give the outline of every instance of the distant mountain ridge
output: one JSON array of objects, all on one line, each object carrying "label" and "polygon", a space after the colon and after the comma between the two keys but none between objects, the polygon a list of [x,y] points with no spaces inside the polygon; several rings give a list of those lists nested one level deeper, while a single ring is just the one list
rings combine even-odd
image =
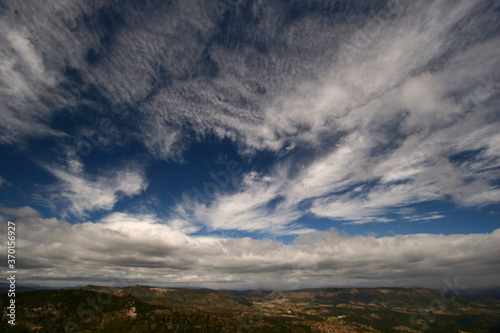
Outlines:
[{"label": "distant mountain ridge", "polygon": [[[460,296],[467,297],[483,297],[500,299],[500,286],[496,287],[481,289],[466,289],[460,291]],[[86,289],[90,290],[93,288],[105,288],[93,285],[77,286],[61,288],[37,285],[16,285],[16,290],[21,291],[51,290],[64,289],[70,290],[71,289]],[[324,287],[322,288],[314,288],[294,290],[283,290],[286,291],[313,290],[321,290],[325,289],[334,290],[358,289],[362,290],[377,289],[383,290],[384,289],[392,290],[403,289],[415,289],[438,290],[440,289],[431,289],[419,287],[403,288],[405,287],[379,287],[375,288],[369,287],[347,288]],[[216,291],[216,290],[202,287],[197,288],[189,287],[191,288],[177,287],[166,287],[144,286],[141,287],[165,289],[182,289],[199,290]],[[4,292],[9,289],[9,283],[0,283],[0,292]],[[241,292],[230,289],[218,289],[217,291],[230,293],[235,292]],[[248,289],[246,290],[241,290],[251,292],[261,290],[266,291],[266,289],[260,289],[256,290]]]},{"label": "distant mountain ridge", "polygon": [[[251,332],[417,332],[425,326],[425,332],[456,332],[457,326],[464,332],[500,332],[500,301],[490,298],[458,297],[448,304],[439,304],[442,291],[420,288],[323,288],[286,291],[255,290],[239,291],[222,291],[207,289],[164,288],[136,285],[123,288],[91,285],[75,289],[44,290],[21,292],[16,293],[17,331],[28,332]],[[1,294],[0,299],[2,306],[2,324],[0,331],[13,331],[6,323],[5,310],[8,301],[7,294]]]}]

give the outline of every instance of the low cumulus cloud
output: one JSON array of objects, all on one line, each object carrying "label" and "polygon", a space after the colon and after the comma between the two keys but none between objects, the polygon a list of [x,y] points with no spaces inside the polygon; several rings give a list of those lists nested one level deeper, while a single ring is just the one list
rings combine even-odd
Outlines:
[{"label": "low cumulus cloud", "polygon": [[299,236],[288,246],[276,240],[256,240],[249,238],[225,238],[188,235],[176,227],[176,223],[162,220],[153,215],[133,215],[122,213],[112,213],[98,221],[73,224],[54,218],[42,218],[37,211],[29,207],[1,208],[3,223],[8,217],[16,220],[19,237],[19,265],[24,283],[61,286],[61,279],[67,285],[95,283],[120,285],[138,283],[162,286],[202,286],[214,288],[261,288],[292,289],[325,286],[393,286],[441,288],[443,279],[458,277],[461,283],[471,287],[483,287],[495,284],[500,262],[491,254],[500,251],[500,229],[488,234],[460,234],[442,235],[420,234],[385,237],[340,235],[337,231],[312,232]]}]

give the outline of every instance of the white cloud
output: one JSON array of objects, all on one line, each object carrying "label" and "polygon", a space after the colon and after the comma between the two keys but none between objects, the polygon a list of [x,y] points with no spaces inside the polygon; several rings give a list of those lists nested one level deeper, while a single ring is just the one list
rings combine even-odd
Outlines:
[{"label": "white cloud", "polygon": [[[346,48],[328,65],[330,69],[313,80],[302,80],[295,89],[284,93],[268,103],[263,127],[256,130],[252,122],[247,123],[246,145],[279,150],[287,140],[299,143],[308,142],[314,149],[328,152],[313,160],[305,162],[302,170],[291,176],[286,165],[277,164],[270,174],[273,184],[257,180],[252,172],[244,176],[245,186],[236,194],[218,196],[212,205],[195,207],[195,215],[213,227],[232,229],[268,229],[270,224],[286,226],[286,222],[275,218],[276,214],[286,217],[291,223],[306,211],[298,206],[312,200],[311,212],[319,216],[359,223],[381,221],[380,216],[392,209],[414,203],[443,199],[451,196],[458,204],[467,206],[491,204],[497,200],[495,180],[498,176],[497,166],[500,160],[496,143],[500,125],[489,104],[498,100],[499,90],[497,81],[486,84],[489,73],[495,72],[500,39],[496,38],[477,43],[463,51],[456,49],[451,53],[452,41],[461,38],[450,30],[477,6],[484,6],[482,2],[461,2],[450,8],[448,3],[436,2],[425,8],[415,3],[399,13],[385,30],[361,50]],[[468,149],[485,149],[475,159],[459,165],[453,164],[447,158]],[[328,132],[343,137],[330,147],[324,147],[320,137]],[[429,63],[446,57],[442,65],[429,72]],[[271,209],[266,205],[279,198],[279,204]],[[480,18],[474,16],[471,20],[479,22]],[[350,193],[341,193],[354,188]]]},{"label": "white cloud", "polygon": [[[365,27],[361,25],[356,15],[332,14],[332,18],[305,15],[300,19],[288,21],[285,10],[277,4],[267,4],[259,19],[259,24],[248,24],[244,28],[232,23],[222,30],[210,4],[202,1],[182,1],[159,7],[152,11],[127,8],[127,4],[114,8],[112,12],[80,1],[74,3],[56,2],[49,4],[11,4],[26,17],[36,17],[38,13],[52,13],[47,20],[25,20],[25,37],[14,28],[7,29],[3,36],[10,48],[3,67],[10,77],[10,86],[24,92],[14,113],[5,108],[6,119],[20,129],[17,134],[2,138],[5,143],[12,143],[15,137],[49,130],[43,125],[53,112],[46,109],[28,117],[14,117],[31,98],[47,97],[47,89],[34,88],[40,80],[48,88],[63,81],[61,64],[79,70],[83,80],[112,102],[133,104],[141,116],[134,134],[157,158],[180,159],[190,139],[184,129],[188,128],[199,138],[209,134],[237,141],[242,153],[251,153],[263,149],[279,151],[305,142],[320,146],[322,135],[361,127],[397,111],[397,106],[375,112],[362,107],[376,101],[403,83],[400,107],[411,106],[410,114],[406,120],[412,129],[434,109],[448,105],[450,97],[440,99],[444,84],[462,90],[449,76],[455,73],[462,84],[475,73],[495,68],[497,43],[492,39],[461,50],[455,49],[455,44],[465,39],[451,29],[457,25],[464,25],[463,18],[468,17],[474,33],[479,33],[480,20],[490,14],[482,12],[483,17],[475,16],[475,12],[485,11],[486,3],[479,1],[435,2],[427,6],[420,3],[405,3],[390,9],[393,15],[380,27],[376,17],[366,17]],[[450,68],[444,82],[434,79],[433,74],[417,77],[432,63],[455,52],[455,56],[447,64]],[[86,15],[96,26],[102,13],[111,15],[109,24],[120,26],[110,36],[105,29],[90,32],[81,18]],[[376,26],[368,32],[369,42],[360,49],[347,44],[362,28]],[[66,105],[75,102],[62,91],[58,91],[59,100],[50,100],[55,105]],[[237,48],[213,40],[229,40],[238,33],[241,37]],[[14,49],[22,66],[8,65]],[[84,61],[92,50],[97,59],[94,65]],[[113,14],[128,24],[113,22]],[[5,22],[15,21],[13,17],[6,16]],[[113,45],[103,45],[103,41],[111,40]],[[64,25],[67,29],[53,28]]]},{"label": "white cloud", "polygon": [[[126,285],[138,283],[162,286],[200,286],[216,288],[278,288],[282,289],[327,286],[396,286],[441,288],[443,279],[458,276],[461,282],[470,288],[490,286],[498,282],[499,261],[490,255],[500,250],[500,229],[488,234],[473,234],[433,235],[429,234],[399,235],[388,237],[360,236],[353,237],[341,235],[334,230],[302,234],[289,246],[273,240],[255,240],[248,238],[219,238],[187,235],[168,221],[162,221],[153,215],[131,215],[123,213],[113,213],[94,223],[90,222],[72,225],[64,221],[53,218],[42,218],[30,207],[1,209],[3,214],[16,217],[18,228],[24,235],[18,249],[25,259],[21,271],[24,283],[62,286],[88,283]],[[2,239],[7,234],[2,230]]]},{"label": "white cloud", "polygon": [[379,221],[376,217],[388,213],[387,209],[408,205],[417,202],[427,201],[439,198],[439,194],[435,192],[440,189],[430,184],[427,186],[419,185],[418,187],[410,183],[404,184],[377,186],[368,190],[366,195],[353,196],[352,193],[314,201],[311,211],[318,216],[329,217],[334,219],[355,221],[356,223],[375,222]]},{"label": "white cloud", "polygon": [[[16,25],[10,25],[4,18],[0,23],[0,39],[2,46],[0,50],[0,97],[2,101],[0,105],[0,115],[2,119],[0,126],[0,144],[19,144],[22,137],[30,136],[43,136],[52,135],[61,137],[65,134],[50,128],[47,123],[53,113],[53,108],[64,98],[64,92],[54,93],[57,73],[46,67],[41,56],[40,51],[32,42],[32,36],[29,31],[16,28]],[[43,102],[50,99],[52,107],[48,106]]]},{"label": "white cloud", "polygon": [[138,195],[147,188],[148,182],[145,177],[143,166],[131,164],[118,169],[111,168],[103,170],[97,175],[92,175],[85,172],[82,163],[76,159],[70,159],[67,167],[62,166],[57,168],[51,167],[46,168],[60,181],[57,185],[52,187],[55,208],[61,209],[79,217],[84,217],[90,212],[98,210],[111,210],[118,201],[124,197]]},{"label": "white cloud", "polygon": [[[135,130],[130,131],[157,158],[179,160],[191,140],[201,140],[209,135],[232,140],[242,153],[250,156],[257,151],[270,150],[282,157],[269,174],[245,174],[241,190],[232,194],[219,194],[209,203],[181,202],[177,209],[187,230],[203,224],[211,229],[261,230],[274,233],[295,232],[304,228],[293,223],[305,213],[356,222],[381,221],[380,214],[407,204],[451,197],[460,205],[477,206],[498,202],[499,128],[497,109],[499,92],[498,78],[500,39],[487,32],[496,20],[486,1],[436,1],[431,4],[405,2],[380,29],[367,30],[370,39],[362,45],[351,45],[362,27],[358,18],[363,18],[366,27],[376,26],[377,18],[341,13],[323,17],[306,15],[296,20],[289,20],[285,9],[268,2],[257,23],[242,24],[229,20],[223,29],[208,2],[196,1],[174,2],[151,11],[120,6],[110,11],[83,2],[53,2],[59,16],[51,15],[45,23],[23,21],[27,29],[21,31],[13,17],[6,15],[2,35],[1,75],[11,84],[2,83],[1,94],[12,96],[14,105],[1,105],[6,124],[15,129],[1,137],[4,143],[16,143],[21,135],[50,133],[45,124],[54,112],[39,101],[43,96],[56,106],[71,104],[73,100],[60,90],[48,93],[62,81],[63,64],[78,70],[86,88],[90,85],[111,102],[132,104],[138,116],[126,123]],[[142,173],[134,169],[105,172],[102,176],[89,175],[76,165],[68,170],[52,170],[61,183],[60,199],[66,201],[70,212],[80,214],[97,209],[110,210],[123,195],[137,195],[147,186]],[[81,17],[88,17],[92,24],[99,25],[99,13],[119,16],[125,24],[117,24],[111,36],[106,29],[89,30]],[[43,11],[40,4],[15,3],[16,9],[27,17]],[[480,153],[466,162],[453,163],[447,158],[465,151],[481,149]],[[94,63],[84,61],[88,53],[96,55]],[[311,158],[298,156],[305,150],[312,152]]]},{"label": "white cloud", "polygon": [[[184,218],[194,220],[206,226],[210,229],[219,230],[228,230],[265,231],[276,233],[288,229],[290,222],[300,217],[300,213],[279,203],[279,190],[280,185],[278,181],[270,182],[265,178],[258,181],[254,180],[256,176],[254,173],[250,172],[243,180],[247,187],[244,191],[231,195],[218,194],[211,204],[199,202],[193,197],[180,203],[177,209]],[[268,207],[271,200],[278,200],[274,207]],[[252,178],[252,182],[248,181]]]},{"label": "white cloud", "polygon": [[[214,229],[228,229],[282,232],[308,211],[318,216],[357,223],[384,222],[381,217],[395,208],[417,203],[452,197],[459,205],[480,206],[498,202],[497,190],[490,184],[498,173],[494,170],[478,172],[476,166],[456,166],[443,157],[464,150],[455,148],[457,143],[471,140],[453,140],[453,135],[448,133],[430,139],[422,144],[430,149],[422,151],[414,136],[410,136],[397,148],[387,154],[381,153],[379,157],[371,152],[378,150],[381,140],[375,134],[363,135],[357,130],[339,141],[333,152],[306,165],[297,174],[291,174],[286,164],[276,165],[273,171],[265,177],[252,172],[243,175],[243,185],[236,194],[218,194],[211,204],[194,204],[190,201],[181,203],[182,211],[195,210],[192,215],[182,215],[188,219],[192,218]],[[476,139],[472,140],[478,147],[489,147],[490,130],[480,130],[486,134],[484,144]],[[479,154],[477,163],[493,168],[496,164]],[[303,205],[307,202],[312,202],[310,209]],[[454,131],[452,127],[442,131]],[[471,135],[465,133],[455,135]]]}]

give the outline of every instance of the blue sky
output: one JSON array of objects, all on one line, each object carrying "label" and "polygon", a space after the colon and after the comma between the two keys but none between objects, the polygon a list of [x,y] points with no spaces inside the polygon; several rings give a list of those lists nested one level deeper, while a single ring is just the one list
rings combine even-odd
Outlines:
[{"label": "blue sky", "polygon": [[497,285],[500,248],[500,124],[499,5],[489,1],[278,1],[266,4],[255,0],[225,1],[68,2],[56,1],[3,2],[0,20],[0,61],[0,220],[18,220],[20,268],[27,284],[58,285],[140,283],[152,285],[224,288],[292,288],[329,286],[420,286],[440,288],[445,278],[459,277],[472,287]]}]

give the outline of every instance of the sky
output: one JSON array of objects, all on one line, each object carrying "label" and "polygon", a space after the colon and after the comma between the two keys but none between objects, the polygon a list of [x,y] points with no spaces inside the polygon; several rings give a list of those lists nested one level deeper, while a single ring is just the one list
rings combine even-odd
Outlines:
[{"label": "sky", "polygon": [[445,288],[445,279],[473,288],[498,286],[500,271],[500,2],[483,0],[442,1],[250,0],[115,1],[77,0],[0,1],[0,213],[2,245],[6,252],[7,220],[16,222],[18,284],[62,287],[92,284],[122,286],[137,284],[176,287],[203,287],[221,289],[294,289],[316,287],[410,287]]}]

